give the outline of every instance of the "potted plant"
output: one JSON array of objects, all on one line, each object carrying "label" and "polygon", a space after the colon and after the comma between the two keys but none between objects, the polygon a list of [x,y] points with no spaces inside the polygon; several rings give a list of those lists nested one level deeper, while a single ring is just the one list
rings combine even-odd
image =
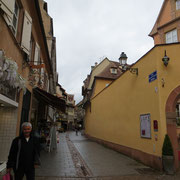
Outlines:
[{"label": "potted plant", "polygon": [[174,161],[173,150],[171,142],[169,136],[166,134],[165,136],[163,145],[162,150],[162,159],[163,167],[164,171],[168,174],[174,174]]}]

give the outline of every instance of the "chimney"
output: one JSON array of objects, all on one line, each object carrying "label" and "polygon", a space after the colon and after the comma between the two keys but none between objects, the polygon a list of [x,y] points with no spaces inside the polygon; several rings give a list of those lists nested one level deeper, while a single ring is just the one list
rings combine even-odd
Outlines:
[{"label": "chimney", "polygon": [[96,63],[95,61],[95,68],[98,64],[97,61]]},{"label": "chimney", "polygon": [[91,66],[91,72],[93,70],[95,66]]}]

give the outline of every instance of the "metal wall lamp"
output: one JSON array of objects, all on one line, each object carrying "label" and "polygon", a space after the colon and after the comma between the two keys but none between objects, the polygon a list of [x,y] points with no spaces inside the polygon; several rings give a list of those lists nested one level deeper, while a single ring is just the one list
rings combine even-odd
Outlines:
[{"label": "metal wall lamp", "polygon": [[163,58],[162,59],[163,62],[165,66],[167,66],[169,62],[170,58],[166,55],[166,51],[165,49],[165,54]]}]

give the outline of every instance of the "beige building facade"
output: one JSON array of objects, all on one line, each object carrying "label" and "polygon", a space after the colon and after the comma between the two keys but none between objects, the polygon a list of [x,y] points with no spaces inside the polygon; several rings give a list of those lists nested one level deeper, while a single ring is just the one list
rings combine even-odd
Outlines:
[{"label": "beige building facade", "polygon": [[[0,141],[1,145],[0,152],[0,163],[6,161],[12,139],[20,133],[20,126],[22,122],[32,120],[33,126],[38,116],[39,98],[37,102],[34,93],[37,89],[41,90],[41,97],[43,93],[49,92],[50,86],[50,77],[53,77],[53,66],[55,67],[56,63],[52,64],[47,41],[46,33],[43,22],[39,1],[35,0],[30,1],[26,0],[0,0],[0,34],[1,38],[0,45]],[[53,47],[50,54],[53,54]],[[55,102],[58,99],[54,99]]]}]

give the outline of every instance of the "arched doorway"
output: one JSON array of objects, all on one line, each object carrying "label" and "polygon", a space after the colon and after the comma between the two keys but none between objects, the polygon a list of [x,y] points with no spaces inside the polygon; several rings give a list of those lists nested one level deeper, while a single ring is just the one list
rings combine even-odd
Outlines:
[{"label": "arched doorway", "polygon": [[166,110],[165,108],[166,114],[167,132],[171,140],[174,152],[174,157],[175,159],[174,166],[176,170],[180,167],[180,144],[179,140],[180,130],[180,120],[179,122],[180,114],[180,86],[179,86],[173,90],[170,94],[167,100],[166,105]]}]

